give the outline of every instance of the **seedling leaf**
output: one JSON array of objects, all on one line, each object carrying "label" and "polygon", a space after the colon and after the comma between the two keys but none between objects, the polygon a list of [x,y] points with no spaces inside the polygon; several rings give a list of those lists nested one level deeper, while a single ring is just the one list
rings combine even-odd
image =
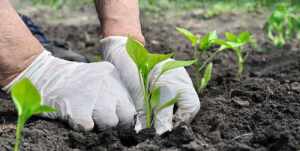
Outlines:
[{"label": "seedling leaf", "polygon": [[239,38],[237,39],[239,39],[239,43],[244,43],[242,44],[249,42],[251,39],[251,33],[247,32],[243,32],[239,34]]},{"label": "seedling leaf", "polygon": [[225,32],[225,36],[228,41],[236,42],[237,40],[237,36],[229,32]]},{"label": "seedling leaf", "polygon": [[168,101],[161,105],[157,108],[156,113],[158,113],[164,109],[169,107],[177,103],[179,96],[179,94],[177,94],[174,98]]},{"label": "seedling leaf", "polygon": [[16,142],[14,150],[19,151],[20,150],[21,134],[23,127],[26,122],[31,116],[35,114],[39,114],[48,112],[52,112],[56,111],[55,109],[47,106],[42,106],[41,103],[41,99],[42,99],[40,94],[36,87],[33,85],[29,79],[26,78],[19,81],[14,85],[13,85],[11,89],[11,93],[12,99],[17,109],[18,113],[18,120],[16,134]]},{"label": "seedling leaf", "polygon": [[191,42],[192,46],[195,46],[197,43],[199,38],[197,38],[199,37],[195,35],[191,32],[183,28],[181,28],[177,27],[176,30],[190,42]]},{"label": "seedling leaf", "polygon": [[213,46],[214,42],[214,41],[218,39],[218,36],[216,31],[212,31],[214,32],[210,32],[208,33],[200,39],[199,50],[201,51],[205,51],[211,47]]},{"label": "seedling leaf", "polygon": [[197,60],[192,60],[190,61],[172,61],[166,62],[162,68],[161,73],[162,74],[166,73],[166,72],[171,70],[174,69],[178,68],[183,67],[189,66],[197,62]]},{"label": "seedling leaf", "polygon": [[35,112],[34,115],[35,115],[43,113],[56,112],[56,109],[52,108],[53,107],[46,106],[42,105],[44,106],[40,106]]},{"label": "seedling leaf", "polygon": [[[154,66],[160,62],[170,58],[174,55],[172,54],[152,54],[148,52],[148,51],[142,44],[135,40],[131,38],[128,38],[127,45],[126,44],[128,54],[133,60],[137,66],[138,69],[141,74],[142,74],[143,78],[143,79],[147,79],[150,72],[154,67]],[[145,82],[144,84],[146,84]]]},{"label": "seedling leaf", "polygon": [[298,24],[296,23],[300,21],[300,18],[295,17],[299,16],[293,7],[287,7],[289,6],[285,3],[280,3],[272,13],[265,24],[264,27],[265,32],[270,40],[271,40],[276,47],[281,47],[285,45],[285,43],[293,39],[298,37],[296,36],[300,33]]},{"label": "seedling leaf", "polygon": [[30,81],[29,79],[24,79],[20,81],[15,85],[13,86],[11,90],[12,94],[12,98],[17,108],[19,116],[24,115],[24,113],[31,114],[32,114],[34,110],[38,109],[40,105],[41,97],[38,91],[33,85]]}]

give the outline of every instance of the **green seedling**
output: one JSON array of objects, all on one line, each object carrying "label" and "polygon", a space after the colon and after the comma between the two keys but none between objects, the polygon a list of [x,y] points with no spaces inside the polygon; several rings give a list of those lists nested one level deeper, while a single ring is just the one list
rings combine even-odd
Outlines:
[{"label": "green seedling", "polygon": [[267,35],[267,36],[273,43],[276,47],[283,47],[286,43],[286,42],[294,39],[295,38],[299,38],[298,36],[300,32],[300,27],[299,25],[300,19],[293,8],[289,8],[287,4],[282,3],[282,4],[277,5],[275,9],[270,16],[265,24],[264,29],[264,30]]},{"label": "green seedling", "polygon": [[204,15],[205,18],[207,19],[212,18],[218,16],[227,12],[232,12],[233,9],[235,9],[234,5],[230,3],[219,2],[213,5],[209,8],[206,11]]},{"label": "green seedling", "polygon": [[[225,39],[220,39],[218,36],[216,31],[210,32],[203,36],[196,35],[189,31],[183,28],[177,28],[177,31],[187,39],[192,45],[194,49],[194,57],[201,61],[196,63],[198,75],[202,75],[202,77],[200,80],[197,75],[197,83],[196,87],[200,93],[207,85],[211,77],[213,66],[212,62],[216,57],[219,54],[223,52],[229,52],[225,50],[232,50],[236,56],[238,64],[239,69],[238,70],[238,76],[240,77],[244,69],[245,56],[244,53],[243,48],[246,44],[254,42],[251,34],[247,32],[243,32],[238,35],[233,34],[228,32],[225,33]],[[203,59],[205,55],[207,57]]]},{"label": "green seedling", "polygon": [[[156,116],[157,114],[164,109],[173,105],[177,102],[177,98],[181,95],[178,93],[176,97],[162,104],[160,102],[160,87],[156,85],[159,78],[169,71],[174,69],[191,65],[196,62],[195,60],[191,61],[179,61],[171,60],[172,54],[155,54],[151,53],[138,42],[132,38],[128,38],[127,45],[127,51],[129,55],[135,63],[137,67],[139,74],[140,82],[142,86],[144,95],[144,101],[146,117],[146,128],[155,128]],[[158,64],[162,62],[162,61],[166,61],[159,72],[158,76],[150,81],[150,73],[154,68]]]},{"label": "green seedling", "polygon": [[209,32],[209,33],[200,38],[199,45],[199,51],[207,51],[213,47],[214,45],[215,47],[215,41],[218,40],[218,36],[216,31],[212,31],[214,32]]},{"label": "green seedling", "polygon": [[41,105],[41,99],[42,99],[40,94],[36,87],[33,85],[29,79],[25,78],[26,79],[23,79],[18,82],[12,87],[11,92],[12,99],[17,109],[18,113],[18,119],[16,131],[16,141],[14,149],[14,151],[19,151],[20,149],[20,145],[21,141],[22,131],[26,122],[31,116],[43,113],[53,112],[57,111],[55,109],[48,106]]},{"label": "green seedling", "polygon": [[193,48],[194,47],[199,43],[200,37],[199,35],[195,35],[195,34],[183,28],[177,27],[176,29],[178,33],[179,33],[192,44]]},{"label": "green seedling", "polygon": [[224,40],[217,40],[214,42],[220,46],[220,47],[218,51],[228,50],[232,50],[234,53],[235,54],[238,65],[238,76],[240,77],[244,69],[245,56],[242,47],[251,42],[252,38],[251,34],[248,32],[243,32],[238,35],[235,35],[231,33],[227,32],[225,34],[226,39]]},{"label": "green seedling", "polygon": [[181,28],[177,27],[176,30],[190,42],[197,52],[197,51],[201,52],[209,50],[210,48],[214,46],[214,41],[218,39],[218,36],[216,31],[210,32],[202,37],[201,37],[198,35],[196,35],[189,31],[183,28]]}]

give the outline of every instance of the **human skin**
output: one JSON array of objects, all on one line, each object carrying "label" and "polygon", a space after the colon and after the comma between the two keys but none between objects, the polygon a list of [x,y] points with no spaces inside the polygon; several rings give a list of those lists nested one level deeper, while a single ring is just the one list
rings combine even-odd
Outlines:
[{"label": "human skin", "polygon": [[[14,79],[23,71],[41,54],[43,50],[43,46],[39,42],[31,33],[8,0],[0,0],[0,46],[0,86],[2,87],[10,83]],[[141,27],[139,17],[139,13],[138,0],[95,0],[98,14],[101,24],[101,29],[100,34],[105,37],[114,36],[130,36],[138,40],[143,43],[145,41],[141,31]]]},{"label": "human skin", "polygon": [[8,0],[0,0],[0,21],[1,19],[0,26],[0,62],[0,86],[5,86],[15,78],[30,65],[37,56],[42,52],[43,48],[36,38],[34,37],[20,18],[17,13]]},{"label": "human skin", "polygon": [[115,36],[130,36],[143,43],[145,43],[145,40],[141,30],[141,26],[139,16],[139,4],[138,0],[95,0],[97,12],[101,23],[101,29],[100,34],[104,36],[104,37]]}]

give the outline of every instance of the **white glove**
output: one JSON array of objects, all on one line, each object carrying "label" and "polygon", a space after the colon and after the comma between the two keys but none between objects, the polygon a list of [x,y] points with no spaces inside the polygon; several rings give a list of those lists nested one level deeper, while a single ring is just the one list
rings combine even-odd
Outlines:
[{"label": "white glove", "polygon": [[54,119],[60,119],[69,123],[70,126],[76,130],[88,131],[93,129],[95,124],[100,130],[119,125],[124,126],[130,126],[134,122],[135,108],[131,102],[131,98],[127,90],[123,85],[119,77],[119,74],[113,65],[107,62],[91,63],[78,63],[67,61],[54,57],[49,52],[44,51],[31,65],[12,82],[3,89],[8,91],[12,85],[19,80],[25,77],[29,78],[41,93],[43,100],[43,104],[49,105],[57,109],[58,112],[45,114],[44,116]]},{"label": "white glove", "polygon": [[[143,93],[138,75],[137,67],[127,53],[126,49],[127,37],[121,37],[113,36],[101,40],[101,50],[103,54],[104,59],[112,63],[119,70],[122,80],[129,91],[135,104],[138,115],[138,119],[136,127],[136,131],[140,131],[141,129],[145,128],[145,121],[143,101]],[[160,101],[162,103],[167,101],[175,97],[177,93],[180,93],[180,97],[177,104],[178,105],[178,109],[175,115],[176,120],[179,122],[183,121],[188,123],[192,121],[192,120],[198,112],[200,108],[200,102],[197,94],[193,86],[193,84],[188,74],[184,68],[178,68],[168,72],[159,79],[157,83],[161,88],[161,92]],[[160,112],[157,117],[157,121],[156,130],[158,134],[161,134],[172,129],[173,125],[172,121],[173,117],[173,106],[172,106]],[[150,75],[150,79],[154,79],[158,74],[162,66],[166,61],[157,65],[153,70]]]}]

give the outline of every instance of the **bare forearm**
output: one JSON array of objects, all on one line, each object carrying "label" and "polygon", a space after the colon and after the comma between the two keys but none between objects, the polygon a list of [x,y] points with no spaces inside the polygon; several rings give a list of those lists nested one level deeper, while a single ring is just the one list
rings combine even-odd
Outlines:
[{"label": "bare forearm", "polygon": [[142,34],[140,21],[139,16],[139,11],[138,0],[95,0],[98,14],[101,24],[101,34],[105,35],[104,36],[104,37],[113,36],[131,36],[144,43],[144,38]]},{"label": "bare forearm", "polygon": [[42,46],[33,36],[19,17],[14,8],[13,8],[8,0],[0,0],[0,34],[1,32],[0,39],[0,86],[3,86],[7,84],[32,63],[32,62],[42,50]]}]

